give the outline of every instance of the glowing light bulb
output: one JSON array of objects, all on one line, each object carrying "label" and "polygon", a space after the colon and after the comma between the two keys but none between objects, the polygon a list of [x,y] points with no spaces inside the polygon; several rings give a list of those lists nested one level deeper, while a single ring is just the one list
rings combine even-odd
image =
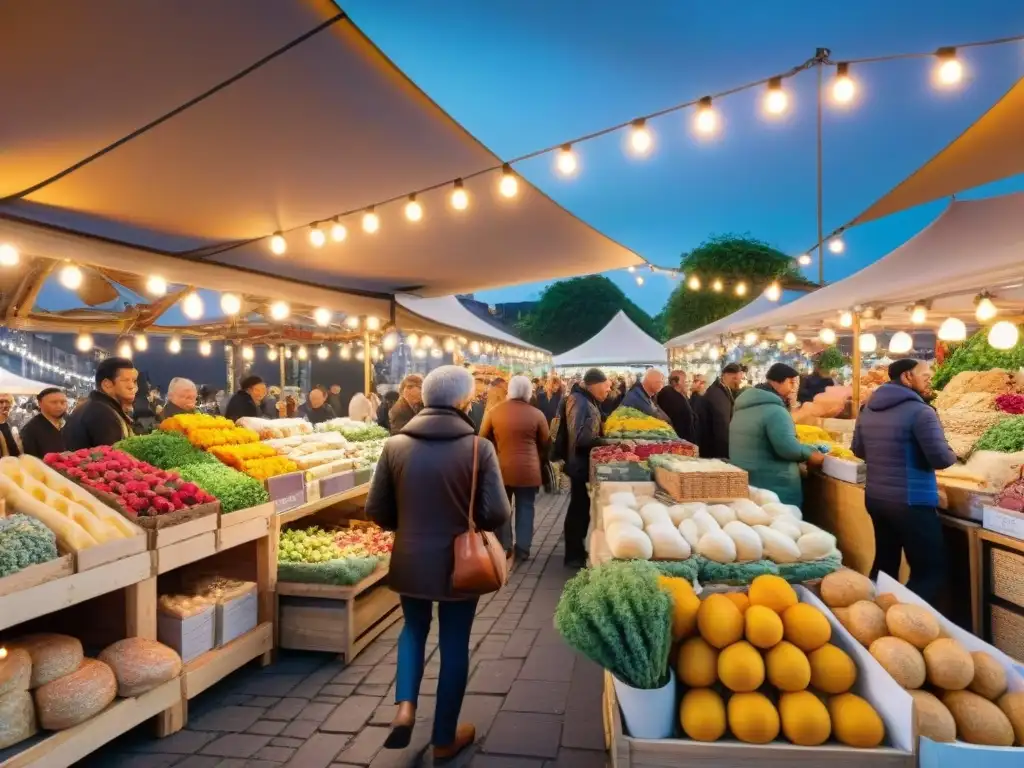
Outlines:
[{"label": "glowing light bulb", "polygon": [[847,104],[853,101],[856,94],[856,84],[849,74],[849,64],[845,62],[841,62],[837,64],[836,77],[832,85],[832,96],[834,101],[839,104]]},{"label": "glowing light bulb", "polygon": [[1007,321],[1001,321],[994,324],[989,331],[987,338],[989,345],[998,350],[1007,350],[1011,349],[1017,345],[1019,338],[1019,332],[1017,327],[1014,323]]},{"label": "glowing light bulb", "polygon": [[992,301],[987,295],[982,295],[977,303],[975,313],[976,319],[980,322],[987,322],[995,318],[998,313],[998,309]]},{"label": "glowing light bulb", "polygon": [[499,184],[499,191],[502,196],[507,198],[511,198],[516,196],[518,192],[518,181],[509,164],[503,166],[501,178]]},{"label": "glowing light bulb", "polygon": [[331,324],[332,317],[332,313],[329,309],[321,307],[316,309],[315,310],[313,315],[315,324],[323,328]]},{"label": "glowing light bulb", "polygon": [[380,328],[380,318],[373,316],[367,316],[365,319],[365,325],[367,330],[373,332],[377,332]]},{"label": "glowing light bulb", "polygon": [[329,351],[326,346],[321,345],[317,350],[317,358],[320,360],[326,360],[329,355]]},{"label": "glowing light bulb", "polygon": [[788,109],[789,103],[789,97],[782,85],[782,78],[777,77],[769,80],[767,92],[764,101],[764,109],[767,114],[774,116],[778,116],[784,113]]},{"label": "glowing light bulb", "polygon": [[450,199],[451,206],[456,210],[463,211],[469,206],[469,196],[465,189],[461,179],[457,179],[454,183],[454,188],[451,194]]},{"label": "glowing light bulb", "polygon": [[637,155],[646,155],[651,149],[653,145],[653,137],[645,121],[641,119],[633,122],[630,133],[630,145],[633,153]]},{"label": "glowing light bulb", "polygon": [[428,335],[423,335],[419,341],[419,345],[423,348],[431,348],[434,344],[434,339]]},{"label": "glowing light bulb", "polygon": [[941,322],[937,335],[939,340],[947,342],[957,342],[964,341],[967,337],[967,331],[965,323],[958,318],[950,317]]},{"label": "glowing light bulb", "polygon": [[[375,362],[379,360],[381,356],[381,352],[380,348],[376,346],[371,346],[371,360]],[[435,350],[436,353],[440,350]]]},{"label": "glowing light bulb", "polygon": [[59,280],[62,286],[70,290],[75,290],[82,286],[84,276],[80,268],[72,264],[67,264],[60,269]]},{"label": "glowing light bulb", "polygon": [[934,73],[935,83],[940,87],[949,87],[959,84],[963,77],[963,66],[957,57],[956,48],[940,48],[936,53],[938,61]]},{"label": "glowing light bulb", "polygon": [[133,349],[131,344],[127,341],[122,341],[118,346],[118,356],[124,358],[131,359],[133,355]]},{"label": "glowing light bulb", "polygon": [[836,334],[833,329],[826,327],[819,332],[819,338],[824,344],[831,345],[836,342]]},{"label": "glowing light bulb", "polygon": [[275,347],[270,347],[267,352],[267,360],[271,362],[277,361],[279,354]]},{"label": "glowing light bulb", "polygon": [[743,341],[746,346],[751,346],[755,344],[758,340],[758,334],[753,331],[749,331],[743,336]]},{"label": "glowing light bulb", "polygon": [[393,331],[383,336],[382,345],[385,351],[392,351],[397,347],[399,339],[398,334]]},{"label": "glowing light bulb", "polygon": [[285,358],[288,359],[292,359],[293,355],[292,349],[290,347],[286,347],[285,350]]},{"label": "glowing light bulb", "polygon": [[0,267],[12,267],[17,265],[20,260],[20,255],[18,249],[14,246],[8,243],[2,243],[0,246]]},{"label": "glowing light bulb", "polygon": [[201,356],[208,357],[212,354],[212,345],[210,341],[202,340],[198,346],[198,350]]},{"label": "glowing light bulb", "polygon": [[370,234],[374,234],[378,232],[380,227],[380,221],[379,217],[371,206],[364,214],[362,218],[362,228],[365,233]]},{"label": "glowing light bulb", "polygon": [[406,343],[410,348],[414,349],[418,346],[419,342],[419,337],[416,333],[411,333],[406,336]]},{"label": "glowing light bulb", "polygon": [[708,353],[708,359],[713,362],[719,358],[720,354],[720,350],[716,347],[712,347]]},{"label": "glowing light bulb", "polygon": [[246,361],[252,361],[254,358],[254,350],[252,346],[244,345],[241,350],[242,358]]},{"label": "glowing light bulb", "polygon": [[921,325],[925,323],[927,319],[927,315],[928,311],[926,306],[922,304],[916,304],[912,309],[910,317],[911,322],[916,325]]},{"label": "glowing light bulb", "polygon": [[288,318],[290,314],[290,307],[287,302],[281,301],[276,301],[270,305],[270,311],[271,319],[275,321],[282,321]]},{"label": "glowing light bulb", "polygon": [[692,275],[687,282],[688,289],[695,291],[700,290],[701,286],[701,282],[698,276]]},{"label": "glowing light bulb", "polygon": [[713,282],[711,287],[713,291],[718,293],[722,292],[724,286],[721,280],[716,278]]},{"label": "glowing light bulb", "polygon": [[575,153],[569,143],[561,147],[556,156],[556,167],[559,173],[564,176],[571,176],[578,170],[578,161]]},{"label": "glowing light bulb", "polygon": [[342,360],[349,360],[351,357],[351,349],[349,345],[342,345],[339,350],[339,355]]},{"label": "glowing light bulb", "polygon": [[783,340],[786,345],[792,345],[797,343],[797,338],[796,334],[792,331],[787,331],[784,336]]},{"label": "glowing light bulb", "polygon": [[345,241],[348,234],[347,229],[343,224],[336,220],[331,225],[330,233],[332,241],[339,243]]},{"label": "glowing light bulb", "polygon": [[699,102],[694,120],[694,128],[697,133],[708,137],[717,131],[719,123],[718,114],[712,105],[712,101],[711,97],[704,97]]},{"label": "glowing light bulb", "polygon": [[800,266],[809,266],[812,262],[812,258],[807,254],[802,254],[798,257],[797,261]]},{"label": "glowing light bulb", "polygon": [[637,275],[635,279],[638,286],[643,286],[644,284],[644,279],[641,275]]},{"label": "glowing light bulb", "polygon": [[143,333],[137,333],[134,338],[134,346],[137,351],[143,352],[148,349],[148,337]]},{"label": "glowing light bulb", "polygon": [[861,353],[870,354],[874,353],[877,348],[877,339],[875,335],[871,333],[865,333],[860,336],[859,343],[859,348]]},{"label": "glowing light bulb", "polygon": [[359,317],[355,315],[350,315],[345,318],[344,325],[348,328],[354,330],[359,328],[360,322]]},{"label": "glowing light bulb", "polygon": [[177,354],[181,352],[182,347],[180,338],[177,336],[172,336],[168,341],[167,345],[167,349],[170,354]]},{"label": "glowing light bulb", "polygon": [[326,236],[322,229],[317,225],[315,225],[310,228],[309,237],[310,244],[315,248],[321,248],[326,242]]},{"label": "glowing light bulb", "polygon": [[168,286],[166,281],[162,276],[153,275],[148,278],[145,285],[145,290],[150,296],[159,297],[166,295]]},{"label": "glowing light bulb", "polygon": [[411,194],[409,198],[404,210],[405,215],[408,221],[413,222],[418,222],[422,220],[423,216],[423,207],[417,200],[415,194]]},{"label": "glowing light bulb", "polygon": [[241,310],[241,299],[237,294],[229,293],[223,293],[220,298],[220,306],[222,311],[225,315],[232,316],[237,315]]},{"label": "glowing light bulb", "polygon": [[734,291],[737,296],[742,297],[747,294],[747,287],[746,283],[741,281],[735,287]]},{"label": "glowing light bulb", "polygon": [[308,359],[308,352],[307,347],[303,345],[298,347],[297,356],[299,360],[304,361]]},{"label": "glowing light bulb", "polygon": [[445,339],[443,346],[445,352],[450,353],[454,352],[456,347],[455,339],[449,337]]},{"label": "glowing light bulb", "polygon": [[475,355],[479,355],[481,351],[481,347],[480,342],[474,341],[469,344],[471,354]]},{"label": "glowing light bulb", "polygon": [[853,316],[851,312],[847,311],[840,312],[839,322],[840,326],[844,328],[848,328],[852,326],[853,322]]},{"label": "glowing light bulb", "polygon": [[275,255],[279,256],[285,254],[287,250],[287,242],[282,233],[278,232],[270,238],[269,245],[271,252]]},{"label": "glowing light bulb", "polygon": [[839,237],[835,237],[829,240],[828,247],[829,251],[834,254],[839,254],[844,252],[845,248],[845,242]]},{"label": "glowing light bulb", "polygon": [[199,294],[195,291],[191,291],[182,299],[181,309],[186,318],[193,320],[198,320],[204,315],[204,304]]},{"label": "glowing light bulb", "polygon": [[909,333],[902,331],[897,331],[890,339],[888,347],[888,351],[893,354],[907,354],[913,349],[913,340]]}]

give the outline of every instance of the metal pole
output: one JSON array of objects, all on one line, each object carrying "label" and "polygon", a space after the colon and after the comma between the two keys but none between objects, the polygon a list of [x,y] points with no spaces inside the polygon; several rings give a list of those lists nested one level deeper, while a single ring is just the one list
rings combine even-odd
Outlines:
[{"label": "metal pole", "polygon": [[861,367],[862,363],[860,347],[861,323],[859,312],[854,312],[853,316],[852,335],[853,344],[852,357],[852,373],[853,377],[852,386],[852,395],[851,412],[852,418],[856,419],[859,412],[859,408],[861,384]]},{"label": "metal pole", "polygon": [[371,392],[372,368],[370,334],[369,330],[365,330],[363,334],[364,378],[364,394],[369,396]]},{"label": "metal pole", "polygon": [[278,347],[278,356],[279,368],[280,386],[283,392],[286,385],[286,363],[285,348],[283,345]]},{"label": "metal pole", "polygon": [[822,64],[820,60],[816,66],[817,78],[816,121],[816,159],[817,213],[818,271],[819,285],[824,285],[823,216],[823,79]]}]

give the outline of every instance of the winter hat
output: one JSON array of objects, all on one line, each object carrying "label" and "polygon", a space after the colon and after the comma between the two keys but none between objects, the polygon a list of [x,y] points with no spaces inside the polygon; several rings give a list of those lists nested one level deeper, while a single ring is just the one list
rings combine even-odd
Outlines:
[{"label": "winter hat", "polygon": [[607,379],[606,375],[599,368],[591,368],[584,374],[583,383],[588,386],[605,382]]},{"label": "winter hat", "polygon": [[766,375],[766,380],[770,382],[779,383],[799,376],[799,373],[792,367],[783,363],[776,363],[770,367]]}]

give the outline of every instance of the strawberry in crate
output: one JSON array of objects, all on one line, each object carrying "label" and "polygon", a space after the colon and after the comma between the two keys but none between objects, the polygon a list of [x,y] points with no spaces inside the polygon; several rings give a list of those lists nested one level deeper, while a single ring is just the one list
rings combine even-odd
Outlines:
[{"label": "strawberry in crate", "polygon": [[152,517],[212,502],[214,498],[193,483],[184,481],[176,472],[160,469],[108,446],[101,446],[72,452],[46,454],[44,460],[47,465],[82,486],[112,501],[127,518],[134,519],[140,517]]}]

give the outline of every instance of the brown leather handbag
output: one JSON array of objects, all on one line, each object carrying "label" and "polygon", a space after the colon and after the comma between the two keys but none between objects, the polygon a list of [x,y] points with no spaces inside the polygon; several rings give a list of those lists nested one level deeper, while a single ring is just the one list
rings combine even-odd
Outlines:
[{"label": "brown leather handbag", "polygon": [[454,592],[470,595],[482,595],[497,591],[507,582],[508,568],[504,550],[494,533],[477,530],[474,519],[479,458],[479,438],[474,437],[471,489],[468,513],[468,530],[455,538],[454,545],[454,557],[452,587]]}]

